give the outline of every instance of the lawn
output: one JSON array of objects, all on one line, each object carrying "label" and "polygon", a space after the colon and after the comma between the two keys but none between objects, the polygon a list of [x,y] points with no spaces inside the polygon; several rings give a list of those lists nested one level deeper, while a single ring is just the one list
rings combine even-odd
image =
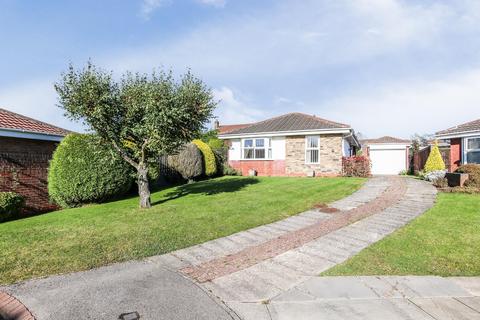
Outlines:
[{"label": "lawn", "polygon": [[161,190],[152,194],[153,208],[148,210],[138,209],[138,197],[109,203],[59,211],[21,220],[0,224],[0,284],[6,284],[30,278],[87,269],[117,262],[141,258],[164,253],[203,242],[284,218],[311,208],[314,204],[331,202],[344,197],[358,189],[365,180],[354,178],[274,178],[224,177]]},{"label": "lawn", "polygon": [[406,226],[361,252],[344,263],[326,271],[323,275],[428,275],[451,276],[480,276],[480,195],[441,193],[435,206],[426,213]]}]

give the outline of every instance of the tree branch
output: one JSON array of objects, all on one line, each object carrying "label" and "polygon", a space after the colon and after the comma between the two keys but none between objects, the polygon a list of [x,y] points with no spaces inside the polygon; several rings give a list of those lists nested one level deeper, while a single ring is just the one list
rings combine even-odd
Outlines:
[{"label": "tree branch", "polygon": [[120,148],[116,142],[117,141],[112,141],[114,148],[119,152],[123,159],[129,163],[131,165],[138,170],[139,165],[131,158],[128,155],[122,148]]}]

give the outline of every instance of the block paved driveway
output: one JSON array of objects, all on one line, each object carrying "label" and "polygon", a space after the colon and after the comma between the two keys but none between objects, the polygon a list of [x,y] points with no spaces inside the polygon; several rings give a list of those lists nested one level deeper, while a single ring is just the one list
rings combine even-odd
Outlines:
[{"label": "block paved driveway", "polygon": [[[311,210],[289,218],[195,246],[141,261],[118,264],[85,272],[30,281],[2,289],[22,300],[38,319],[117,319],[120,313],[138,311],[144,319],[310,319],[382,319],[388,317],[394,319],[423,319],[417,313],[430,319],[463,319],[449,316],[447,310],[460,306],[459,312],[467,319],[476,319],[478,296],[465,289],[464,284],[451,285],[453,280],[438,278],[320,278],[318,274],[345,260],[404,225],[434,205],[436,191],[432,186],[422,181],[400,177],[375,177],[366,182],[363,188],[352,195],[330,205],[329,209]],[[431,286],[440,289],[439,293],[419,290]],[[452,291],[445,291],[444,287],[453,287]],[[368,310],[378,312],[369,315]],[[416,296],[410,292],[419,292]]]}]

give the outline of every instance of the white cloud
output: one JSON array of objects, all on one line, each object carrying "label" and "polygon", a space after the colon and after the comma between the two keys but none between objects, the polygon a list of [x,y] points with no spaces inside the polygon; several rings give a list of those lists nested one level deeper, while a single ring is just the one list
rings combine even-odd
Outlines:
[{"label": "white cloud", "polygon": [[26,116],[71,130],[76,131],[84,131],[83,127],[79,124],[73,123],[63,116],[63,110],[56,106],[57,96],[53,86],[53,81],[43,80],[35,80],[28,83],[24,83],[21,85],[9,87],[5,87],[0,90],[0,107]]},{"label": "white cloud", "polygon": [[220,8],[225,6],[226,4],[226,0],[197,0],[198,2],[206,5],[210,5],[215,7],[219,7]]},{"label": "white cloud", "polygon": [[444,78],[435,80],[412,80],[400,83],[387,83],[379,87],[359,88],[354,92],[347,93],[340,97],[323,103],[322,108],[326,111],[322,114],[333,119],[351,124],[355,129],[370,137],[376,137],[386,135],[395,135],[407,138],[416,133],[433,133],[462,123],[480,118],[480,69],[476,69],[445,76]]},{"label": "white cloud", "polygon": [[245,102],[234,94],[233,90],[227,87],[221,87],[223,88],[213,90],[214,98],[220,102],[216,110],[216,115],[220,121],[221,124],[229,124],[248,123],[260,120],[265,116],[265,112],[260,109],[257,109],[251,106],[251,104]]},{"label": "white cloud", "polygon": [[141,6],[140,10],[140,14],[144,19],[148,20],[153,12],[157,9],[170,3],[172,1],[170,0],[143,0]]}]

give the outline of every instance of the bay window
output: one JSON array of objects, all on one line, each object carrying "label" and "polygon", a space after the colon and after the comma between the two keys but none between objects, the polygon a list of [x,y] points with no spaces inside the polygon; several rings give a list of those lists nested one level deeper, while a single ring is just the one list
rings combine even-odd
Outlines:
[{"label": "bay window", "polygon": [[250,160],[251,159],[272,159],[271,139],[267,138],[249,138],[242,140],[242,159]]},{"label": "bay window", "polygon": [[320,159],[319,160],[320,146],[320,137],[318,136],[306,136],[305,147],[305,160],[307,164],[318,164]]},{"label": "bay window", "polygon": [[468,163],[475,163],[480,164],[480,137],[473,137],[471,138],[465,138],[465,162]]}]

